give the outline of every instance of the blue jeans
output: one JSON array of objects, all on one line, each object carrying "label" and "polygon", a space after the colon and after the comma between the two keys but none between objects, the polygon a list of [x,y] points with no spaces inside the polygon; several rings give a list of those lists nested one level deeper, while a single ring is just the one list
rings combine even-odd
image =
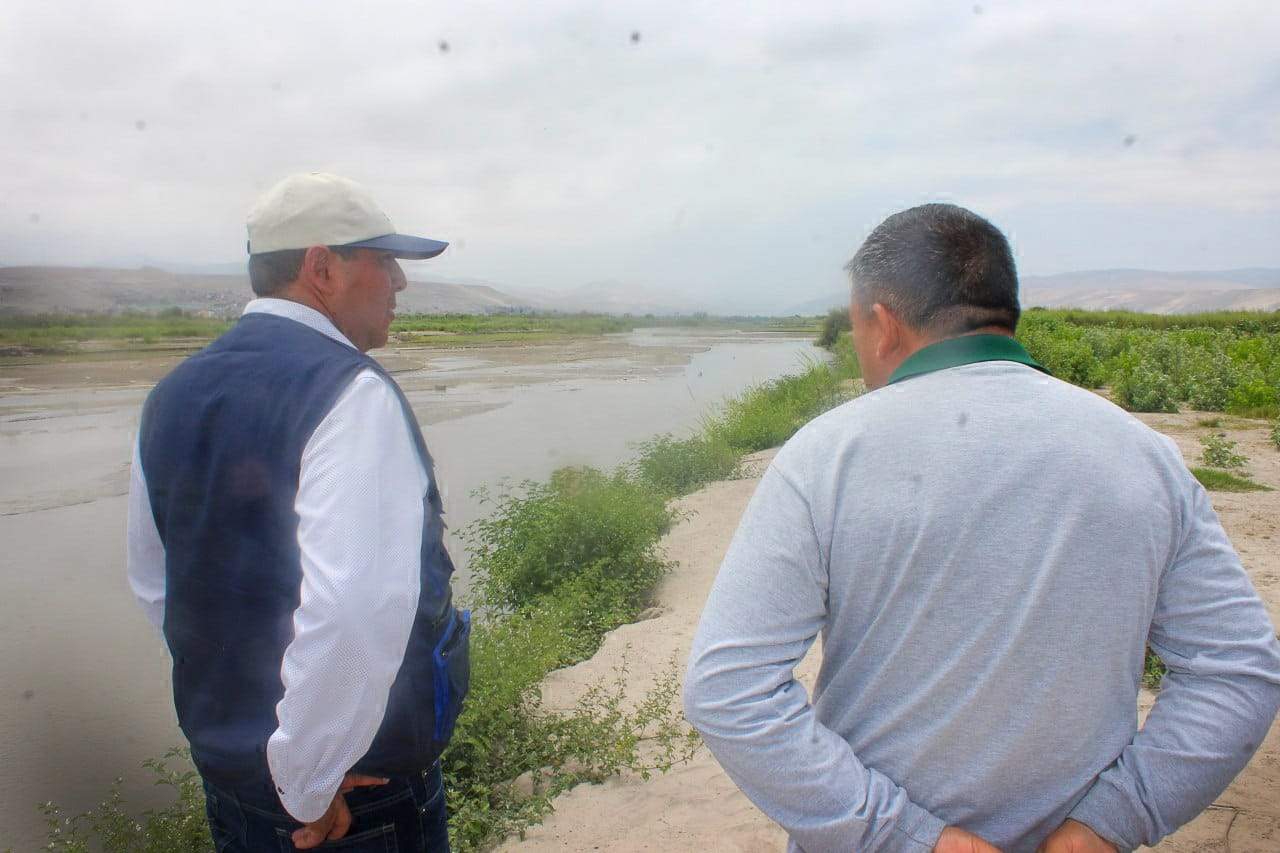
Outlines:
[{"label": "blue jeans", "polygon": [[[414,777],[391,777],[390,783],[376,787],[358,788],[344,796],[354,819],[347,834],[341,839],[323,844],[315,850],[340,850],[354,853],[449,853],[446,805],[439,762],[430,769]],[[274,804],[247,800],[233,793],[216,788],[205,782],[206,806],[214,846],[219,853],[294,853],[291,833],[302,825]]]}]

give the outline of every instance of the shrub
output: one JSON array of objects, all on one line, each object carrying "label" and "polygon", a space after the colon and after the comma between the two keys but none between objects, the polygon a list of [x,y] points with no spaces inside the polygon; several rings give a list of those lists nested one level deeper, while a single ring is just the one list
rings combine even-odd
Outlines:
[{"label": "shrub", "polygon": [[1114,385],[1113,390],[1116,401],[1127,410],[1138,412],[1177,412],[1175,391],[1168,376],[1149,364],[1139,363],[1124,370]]},{"label": "shrub", "polygon": [[843,401],[845,397],[840,386],[841,376],[836,367],[825,364],[814,364],[804,373],[785,377],[768,384],[759,386],[728,402],[722,415],[709,420],[705,427],[705,435],[712,441],[722,442],[740,452],[751,452],[777,446],[785,442],[802,426],[819,413]]},{"label": "shrub", "polygon": [[1247,457],[1237,452],[1237,442],[1226,438],[1224,434],[1213,434],[1199,438],[1203,448],[1201,459],[1204,464],[1211,467],[1225,469],[1243,469],[1247,464]]},{"label": "shrub", "polygon": [[1272,424],[1270,432],[1270,440],[1277,449],[1280,450],[1280,418]]},{"label": "shrub", "polygon": [[1193,408],[1203,411],[1225,411],[1229,396],[1237,377],[1237,372],[1230,358],[1223,352],[1203,353],[1193,361],[1189,370],[1188,381],[1188,401]]},{"label": "shrub", "polygon": [[175,799],[169,806],[145,812],[137,820],[126,811],[121,791],[123,777],[116,780],[107,797],[99,806],[81,815],[68,817],[52,802],[41,805],[49,830],[47,850],[69,853],[87,853],[100,850],[104,853],[134,853],[138,851],[212,853],[214,849],[207,824],[203,786],[196,772],[191,768],[189,750],[172,748],[163,758],[147,760],[144,765],[156,777],[155,784],[173,789]]},{"label": "shrub", "polygon": [[836,308],[829,311],[827,315],[823,318],[817,343],[820,346],[829,349],[834,346],[841,333],[851,331],[851,323],[848,308]]},{"label": "shrub", "polygon": [[469,526],[463,533],[473,557],[470,566],[488,604],[517,609],[591,567],[602,575],[634,573],[642,564],[656,571],[657,559],[653,550],[658,537],[671,525],[672,516],[665,506],[663,494],[649,484],[629,478],[623,471],[610,476],[592,468],[566,468],[555,472],[547,484],[525,482],[521,496],[507,490],[494,498],[482,490],[481,502],[493,506],[492,515]]},{"label": "shrub", "polygon": [[1103,384],[1105,377],[1101,360],[1090,341],[1085,339],[1083,331],[1050,322],[1033,322],[1021,330],[1018,337],[1033,358],[1048,369],[1054,376],[1083,387],[1094,388]]},{"label": "shrub", "polygon": [[686,440],[677,440],[667,433],[638,445],[640,455],[635,463],[636,475],[651,484],[662,493],[673,496],[688,494],[707,482],[737,477],[739,469],[739,453],[722,440],[714,440],[701,435]]},{"label": "shrub", "polygon": [[1228,392],[1225,410],[1230,413],[1248,417],[1253,416],[1274,416],[1280,408],[1280,389],[1266,378],[1261,368],[1256,365],[1247,363],[1241,367],[1239,378],[1232,389]]}]

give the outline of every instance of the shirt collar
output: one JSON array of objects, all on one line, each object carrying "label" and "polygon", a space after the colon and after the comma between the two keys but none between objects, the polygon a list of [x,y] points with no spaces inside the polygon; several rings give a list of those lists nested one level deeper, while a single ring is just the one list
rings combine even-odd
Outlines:
[{"label": "shirt collar", "polygon": [[252,300],[244,308],[242,316],[253,314],[267,314],[292,320],[307,326],[348,347],[357,348],[337,328],[328,317],[311,307],[286,299],[265,297]]},{"label": "shirt collar", "polygon": [[1017,340],[1009,336],[992,334],[962,336],[943,340],[920,349],[907,358],[891,375],[888,385],[913,377],[962,365],[993,361],[1010,361],[1026,365],[1047,374],[1048,370],[1034,360]]}]

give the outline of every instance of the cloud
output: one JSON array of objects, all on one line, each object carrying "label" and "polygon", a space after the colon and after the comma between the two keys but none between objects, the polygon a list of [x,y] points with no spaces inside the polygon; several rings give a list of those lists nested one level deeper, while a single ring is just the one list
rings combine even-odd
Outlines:
[{"label": "cloud", "polygon": [[[606,278],[757,305],[796,301],[839,282],[839,266],[878,218],[908,204],[941,197],[972,205],[1019,235],[1020,264],[1030,271],[1107,266],[1280,265],[1274,226],[1280,206],[1280,17],[1262,3],[1019,4],[910,2],[869,10],[846,4],[689,4],[473,3],[429,9],[416,2],[371,2],[353,15],[349,3],[211,4],[189,9],[157,1],[47,4],[14,0],[0,30],[0,78],[8,97],[0,133],[0,263],[234,260],[243,246],[243,216],[257,193],[288,172],[323,167],[367,182],[400,226],[456,241],[432,272],[555,288]],[[1230,239],[1201,245],[1223,220],[1234,224]],[[1054,221],[1051,212],[1065,208],[1076,221]]]}]

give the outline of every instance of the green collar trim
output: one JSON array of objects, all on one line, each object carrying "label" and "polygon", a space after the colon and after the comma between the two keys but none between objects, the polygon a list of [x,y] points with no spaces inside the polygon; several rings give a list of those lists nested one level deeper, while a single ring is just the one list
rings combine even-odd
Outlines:
[{"label": "green collar trim", "polygon": [[963,365],[992,361],[1010,361],[1026,365],[1047,374],[1048,370],[1034,360],[1017,340],[1009,336],[993,334],[978,334],[947,339],[920,349],[907,358],[891,375],[888,384],[893,384],[912,377]]}]

